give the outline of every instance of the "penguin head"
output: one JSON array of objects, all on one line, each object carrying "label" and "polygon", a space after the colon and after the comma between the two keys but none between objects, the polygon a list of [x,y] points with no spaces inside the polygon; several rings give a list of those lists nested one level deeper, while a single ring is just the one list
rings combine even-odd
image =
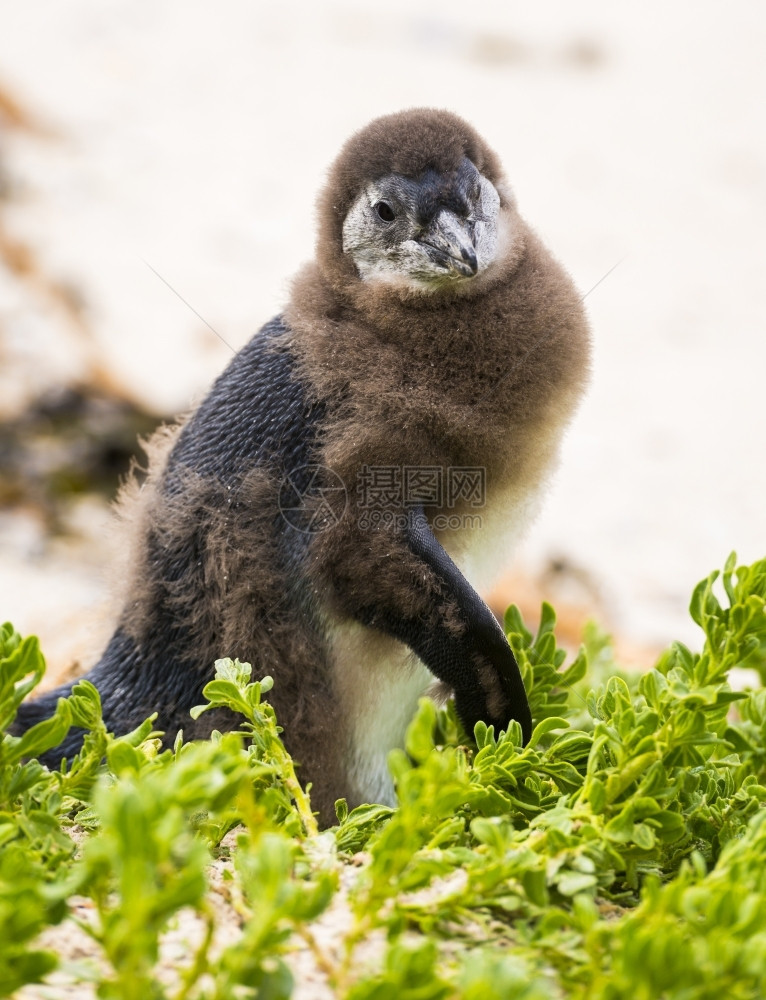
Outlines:
[{"label": "penguin head", "polygon": [[361,280],[400,283],[426,289],[446,283],[471,279],[491,265],[497,252],[500,197],[492,182],[483,176],[468,157],[464,157],[457,170],[444,174],[430,167],[414,179],[395,172],[368,182],[344,218],[342,251],[352,259]]},{"label": "penguin head", "polygon": [[467,286],[489,271],[502,252],[514,205],[496,156],[468,123],[450,112],[432,109],[413,109],[376,119],[349,139],[332,167],[327,187],[320,200],[319,266],[337,289],[362,284],[388,287],[406,293],[437,293],[441,289]]}]

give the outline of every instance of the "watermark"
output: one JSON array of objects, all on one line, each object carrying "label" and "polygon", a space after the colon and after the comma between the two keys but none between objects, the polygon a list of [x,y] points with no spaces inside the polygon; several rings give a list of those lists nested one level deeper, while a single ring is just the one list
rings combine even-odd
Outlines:
[{"label": "watermark", "polygon": [[486,501],[486,471],[484,467],[450,466],[445,468],[440,466],[376,466],[364,465],[359,468],[356,487],[358,508],[402,509],[418,505],[454,508],[459,504],[472,508],[482,508]]},{"label": "watermark", "polygon": [[295,529],[308,534],[317,534],[335,526],[345,514],[348,504],[348,495],[342,479],[332,470],[320,465],[307,465],[299,468],[287,476],[281,483],[278,502],[280,511],[285,520]]},{"label": "watermark", "polygon": [[318,465],[303,466],[286,476],[280,486],[279,509],[289,525],[303,533],[315,534],[332,528],[345,516],[349,507],[349,494],[355,495],[356,501],[350,512],[361,530],[406,530],[410,511],[417,506],[438,508],[438,512],[431,517],[431,526],[439,532],[481,528],[482,518],[476,511],[486,504],[486,469],[478,466],[390,465],[365,465],[359,467],[353,490],[349,490],[341,478],[331,469]]},{"label": "watermark", "polygon": [[[363,530],[392,530],[403,531],[408,527],[412,516],[411,512],[386,509],[372,509],[361,512],[357,522],[359,527]],[[471,530],[481,528],[482,524],[482,516],[477,514],[437,514],[431,520],[431,527],[437,531],[444,531]]]}]

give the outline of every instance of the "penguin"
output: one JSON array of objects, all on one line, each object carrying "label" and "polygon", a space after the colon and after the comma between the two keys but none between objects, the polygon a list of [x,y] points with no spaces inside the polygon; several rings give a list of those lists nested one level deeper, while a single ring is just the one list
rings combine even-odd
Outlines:
[{"label": "penguin", "polygon": [[[222,711],[189,717],[219,657],[237,657],[275,680],[270,699],[322,823],[334,822],[334,800],[395,802],[386,755],[402,742],[420,696],[432,689],[453,696],[457,713],[469,736],[480,719],[498,733],[516,719],[527,742],[533,723],[520,671],[501,627],[479,594],[506,565],[510,549],[537,511],[565,428],[586,388],[591,338],[581,299],[571,280],[520,215],[497,156],[469,123],[447,110],[415,108],[377,118],[347,139],[319,197],[316,255],[295,277],[286,307],[237,354],[195,411],[151,441],[147,478],[125,490],[135,531],[124,603],[111,640],[88,676],[100,692],[106,726],[117,734],[129,731],[154,712],[169,744],[180,728],[188,739],[237,726],[236,717]],[[16,733],[50,715],[69,684],[20,706]],[[52,765],[77,751],[82,735],[75,730],[45,760]]]}]

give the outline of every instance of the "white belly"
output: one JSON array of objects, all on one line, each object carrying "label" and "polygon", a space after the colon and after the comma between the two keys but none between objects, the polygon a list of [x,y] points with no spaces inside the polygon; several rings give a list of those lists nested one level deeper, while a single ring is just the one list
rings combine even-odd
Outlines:
[{"label": "white belly", "polygon": [[395,805],[393,785],[387,768],[387,757],[391,749],[403,746],[406,729],[414,715],[419,699],[434,681],[434,677],[417,656],[404,644],[356,622],[350,621],[332,627],[329,637],[336,684],[347,726],[347,771],[352,798],[359,802],[374,802]]}]

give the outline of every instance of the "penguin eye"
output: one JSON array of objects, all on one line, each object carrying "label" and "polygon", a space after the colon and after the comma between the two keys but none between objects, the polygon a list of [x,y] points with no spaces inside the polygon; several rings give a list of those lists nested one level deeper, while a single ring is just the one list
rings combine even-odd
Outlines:
[{"label": "penguin eye", "polygon": [[389,204],[383,201],[378,201],[373,207],[380,219],[387,223],[393,222],[396,217],[394,210]]}]

